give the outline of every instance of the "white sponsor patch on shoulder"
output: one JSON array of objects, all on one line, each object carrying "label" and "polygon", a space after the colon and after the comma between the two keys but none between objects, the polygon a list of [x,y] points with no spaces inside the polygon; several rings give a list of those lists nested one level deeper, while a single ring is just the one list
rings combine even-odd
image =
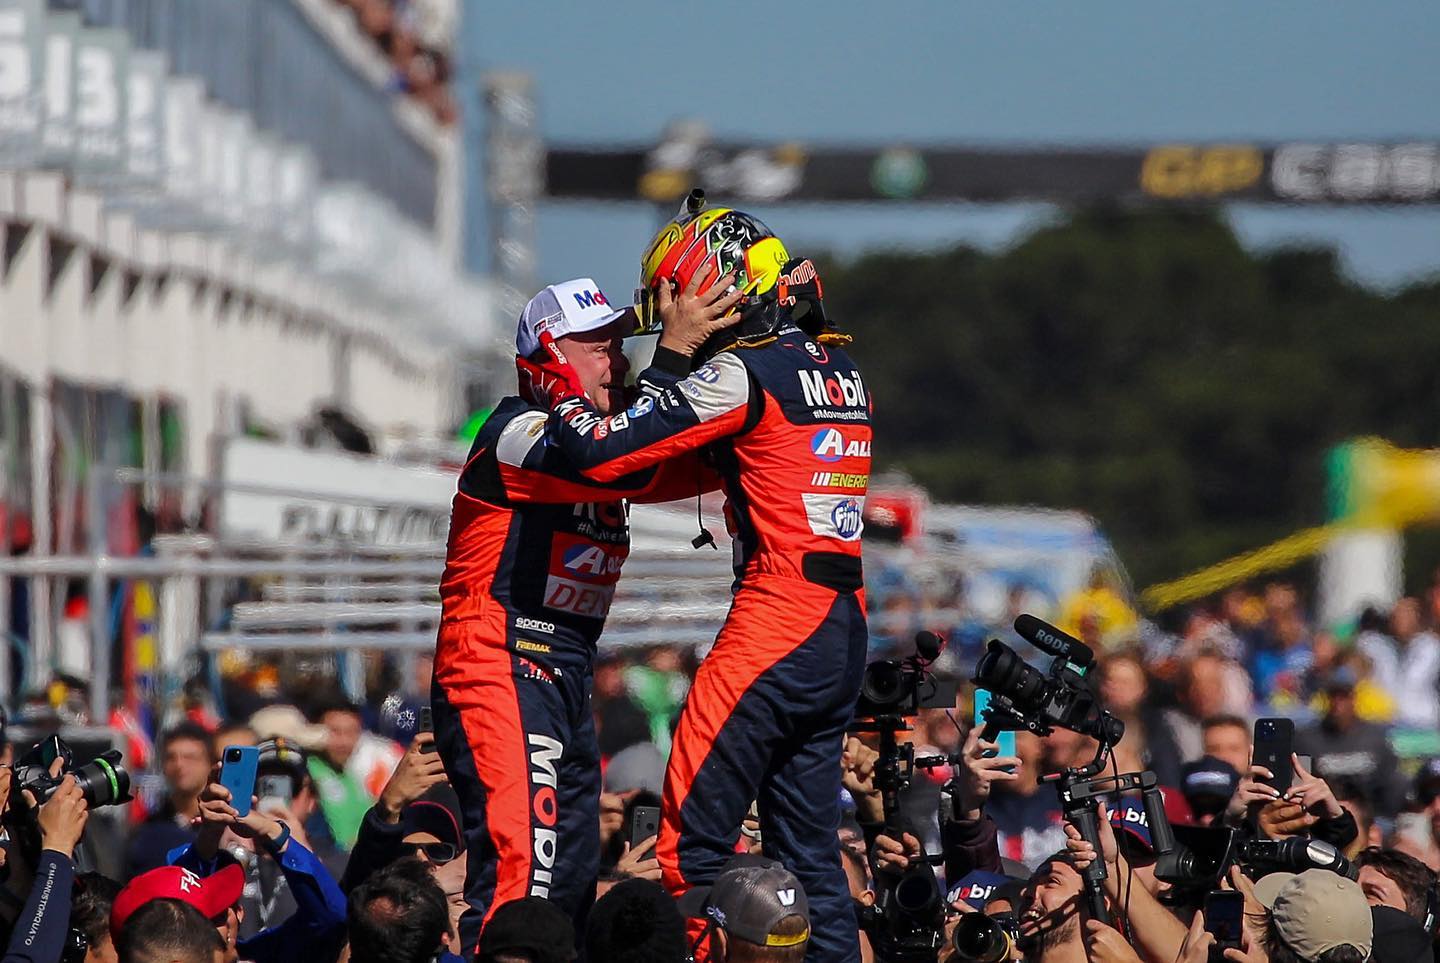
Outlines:
[{"label": "white sponsor patch on shoulder", "polygon": [[495,447],[497,462],[518,467],[523,466],[525,459],[535,446],[542,443],[548,414],[541,411],[526,411],[516,416],[502,430]]}]

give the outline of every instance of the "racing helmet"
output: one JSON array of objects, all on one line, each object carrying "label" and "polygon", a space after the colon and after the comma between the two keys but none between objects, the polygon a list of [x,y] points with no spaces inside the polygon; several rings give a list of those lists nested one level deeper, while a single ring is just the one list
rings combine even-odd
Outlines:
[{"label": "racing helmet", "polygon": [[695,357],[698,362],[729,346],[755,346],[773,337],[785,322],[792,322],[818,341],[846,344],[851,338],[838,332],[825,314],[821,285],[811,260],[791,257],[782,242],[756,217],[731,208],[707,208],[703,189],[691,190],[678,216],[658,232],[641,257],[640,285],[635,294],[637,334],[656,333],[662,328],[655,294],[661,283],[673,283],[682,290],[697,276],[701,277],[697,292],[703,293],[728,272],[735,271],[735,285],[747,295],[740,308],[741,321],[717,333]]}]

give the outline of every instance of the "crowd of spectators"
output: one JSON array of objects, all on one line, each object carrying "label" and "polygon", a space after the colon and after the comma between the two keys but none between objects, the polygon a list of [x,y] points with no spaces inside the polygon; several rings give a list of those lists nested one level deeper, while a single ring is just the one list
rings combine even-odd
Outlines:
[{"label": "crowd of spectators", "polygon": [[[429,733],[419,730],[428,660],[422,658],[405,685],[392,672],[388,689],[363,706],[311,683],[300,698],[263,672],[229,675],[218,701],[191,700],[156,739],[153,756],[162,786],[133,807],[113,879],[91,871],[78,847],[91,813],[71,779],[46,801],[10,791],[5,767],[6,891],[0,914],[10,932],[10,960],[59,961],[67,940],[88,945],[83,959],[328,960],[427,960],[456,953],[467,855],[457,805]],[[1095,647],[1099,657],[1086,683],[1126,726],[1113,762],[1120,772],[1152,769],[1166,794],[1166,813],[1174,825],[1242,825],[1274,838],[1303,835],[1331,842],[1359,868],[1353,888],[1333,896],[1305,873],[1280,883],[1235,879],[1260,920],[1231,963],[1291,963],[1290,958],[1360,963],[1387,941],[1416,936],[1391,914],[1335,910],[1369,935],[1349,938],[1359,957],[1302,951],[1342,937],[1310,934],[1303,919],[1281,909],[1310,900],[1355,900],[1417,919],[1435,913],[1434,878],[1440,866],[1440,755],[1414,755],[1401,736],[1434,732],[1440,697],[1440,591],[1398,601],[1388,612],[1369,610],[1345,633],[1317,628],[1293,584],[1239,588],[1178,615],[1168,631],[1117,608],[1113,591],[1097,581],[1046,613]],[[944,856],[948,931],[966,910],[991,911],[984,896],[1004,892],[1018,929],[1017,959],[1058,958],[1073,950],[1116,963],[1201,963],[1206,931],[1191,926],[1194,907],[1144,900],[1165,891],[1144,866],[1145,820],[1135,800],[1113,800],[1113,824],[1140,847],[1101,853],[1113,879],[1133,880],[1114,927],[1086,918],[1077,871],[1097,856],[1064,819],[1056,792],[1039,776],[1089,759],[1096,744],[1075,732],[1015,733],[1015,758],[986,758],[963,686],[954,710],[921,709],[907,735],[918,754],[948,755],[948,764],[915,772],[898,820],[885,818],[877,785],[875,735],[857,732],[841,760],[848,802],[836,843],[862,917],[922,850]],[[799,887],[783,868],[764,859],[764,820],[755,812],[737,829],[737,860],[716,885],[677,903],[661,889],[653,838],[632,838],[636,807],[659,806],[669,735],[696,666],[696,654],[670,645],[602,654],[595,667],[593,704],[604,764],[597,902],[586,919],[570,920],[542,899],[522,899],[498,908],[485,929],[480,959],[682,960],[687,956],[686,917],[711,920],[715,959],[802,959],[805,903],[768,905],[756,895]],[[1295,724],[1292,789],[1278,799],[1251,763],[1251,727],[1257,716],[1288,716]],[[219,780],[217,761],[230,744],[261,747],[255,806],[243,817]],[[954,645],[939,668],[962,679],[973,671],[974,645]],[[1026,650],[1003,620],[964,629]],[[904,647],[881,627],[871,646],[878,657]],[[964,624],[963,592],[949,599]]]},{"label": "crowd of spectators", "polygon": [[449,125],[457,119],[456,105],[448,90],[451,73],[451,51],[459,12],[458,0],[335,0],[352,11],[358,28],[374,41],[391,68],[391,89],[411,97],[430,111],[439,123]]}]

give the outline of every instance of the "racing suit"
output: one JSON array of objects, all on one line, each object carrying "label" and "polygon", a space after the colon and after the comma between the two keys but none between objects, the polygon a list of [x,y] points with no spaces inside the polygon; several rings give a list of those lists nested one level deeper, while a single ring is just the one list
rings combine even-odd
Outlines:
[{"label": "racing suit", "polygon": [[715,485],[696,459],[603,482],[587,479],[566,465],[558,450],[545,442],[548,413],[515,397],[502,400],[480,431],[461,474],[453,503],[432,694],[436,741],[461,804],[467,853],[466,897],[470,907],[459,924],[464,956],[474,952],[483,923],[498,904],[533,894],[552,899],[583,926],[599,869],[598,814],[600,763],[590,703],[593,656],[629,546],[626,498],[665,502]]},{"label": "racing suit", "polygon": [[870,466],[870,401],[859,372],[843,351],[818,343],[790,324],[760,347],[726,351],[688,375],[689,359],[660,348],[644,379],[667,389],[610,418],[601,418],[585,398],[560,399],[550,431],[570,461],[589,477],[605,482],[702,447],[721,475],[735,550],[736,592],[724,625],[696,677],[676,730],[665,783],[657,851],[665,884],[677,896],[695,885],[712,883],[732,852],[750,802],[758,800],[766,855],[781,860],[803,884],[813,917],[808,961],[858,961],[857,925],[837,846],[842,744],[862,679],[867,643],[860,549],[861,515]]}]

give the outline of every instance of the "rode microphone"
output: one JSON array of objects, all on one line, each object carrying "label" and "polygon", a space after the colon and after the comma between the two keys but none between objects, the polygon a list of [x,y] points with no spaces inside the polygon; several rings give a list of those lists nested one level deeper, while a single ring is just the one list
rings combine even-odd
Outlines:
[{"label": "rode microphone", "polygon": [[914,640],[917,655],[926,663],[934,662],[946,645],[946,640],[936,633],[926,630],[918,631]]},{"label": "rode microphone", "polygon": [[1095,659],[1093,651],[1079,640],[1052,625],[1029,614],[1020,614],[1014,622],[1013,627],[1020,636],[1041,650],[1053,656],[1064,658],[1082,670],[1092,665]]}]

